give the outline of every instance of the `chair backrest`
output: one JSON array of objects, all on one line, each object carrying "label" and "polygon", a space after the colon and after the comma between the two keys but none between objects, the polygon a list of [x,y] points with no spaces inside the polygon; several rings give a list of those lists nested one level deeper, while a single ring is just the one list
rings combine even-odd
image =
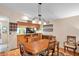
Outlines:
[{"label": "chair backrest", "polygon": [[23,56],[24,52],[24,48],[23,44],[20,43],[19,46],[21,55]]},{"label": "chair backrest", "polygon": [[47,39],[51,40],[56,41],[56,36],[48,35],[42,35],[42,39]]},{"label": "chair backrest", "polygon": [[67,43],[70,45],[76,45],[76,36],[67,36]]},{"label": "chair backrest", "polygon": [[56,41],[56,36],[52,36],[52,39],[50,40]]},{"label": "chair backrest", "polygon": [[55,49],[55,45],[56,41],[54,41],[50,40],[48,45],[48,49]]},{"label": "chair backrest", "polygon": [[41,39],[41,33],[33,33],[32,35],[32,39],[33,41],[37,41]]},{"label": "chair backrest", "polygon": [[42,39],[49,39],[49,36],[47,35],[42,35]]}]

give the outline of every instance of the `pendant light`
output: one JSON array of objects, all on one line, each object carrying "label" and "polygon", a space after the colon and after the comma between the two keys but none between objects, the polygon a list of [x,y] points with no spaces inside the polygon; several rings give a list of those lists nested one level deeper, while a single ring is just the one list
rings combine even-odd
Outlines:
[{"label": "pendant light", "polygon": [[[33,19],[32,23],[36,23],[46,25],[46,23],[44,19],[42,18],[41,9],[42,3],[38,3],[38,16],[33,18]],[[37,20],[39,21],[36,21]]]}]

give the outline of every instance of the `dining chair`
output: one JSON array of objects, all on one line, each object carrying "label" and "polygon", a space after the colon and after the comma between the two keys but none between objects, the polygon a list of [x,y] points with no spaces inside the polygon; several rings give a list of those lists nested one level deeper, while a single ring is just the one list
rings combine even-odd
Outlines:
[{"label": "dining chair", "polygon": [[66,51],[66,47],[68,51],[68,48],[73,49],[74,54],[74,56],[77,48],[76,41],[76,36],[67,36],[67,39],[64,43],[64,52]]},{"label": "dining chair", "polygon": [[40,33],[34,33],[31,35],[32,41],[37,41],[41,39],[42,39],[42,34]]},{"label": "dining chair", "polygon": [[53,41],[49,42],[48,49],[47,56],[50,56],[50,52],[52,56],[55,51],[55,41],[51,42]]},{"label": "dining chair", "polygon": [[24,43],[23,45],[20,41],[19,43],[19,47],[21,56],[25,56],[32,55],[26,51],[24,45]]},{"label": "dining chair", "polygon": [[19,43],[19,47],[21,56],[24,56],[25,55],[25,51],[24,46],[22,43]]},{"label": "dining chair", "polygon": [[55,51],[55,47],[56,37],[54,36],[50,36],[46,35],[44,36],[43,34],[43,39],[48,39],[49,40],[48,47],[46,50],[42,51],[40,55],[45,56],[49,56],[49,55],[52,51],[52,56]]},{"label": "dining chair", "polygon": [[23,45],[20,41],[19,46],[21,56],[32,56],[32,54],[27,51],[26,50],[24,44]]}]

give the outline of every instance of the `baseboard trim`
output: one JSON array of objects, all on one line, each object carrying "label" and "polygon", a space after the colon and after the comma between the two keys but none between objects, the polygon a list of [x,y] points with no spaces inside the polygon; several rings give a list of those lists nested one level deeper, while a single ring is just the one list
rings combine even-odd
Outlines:
[{"label": "baseboard trim", "polygon": [[20,48],[13,48],[15,49],[11,49],[10,51],[15,50]]}]

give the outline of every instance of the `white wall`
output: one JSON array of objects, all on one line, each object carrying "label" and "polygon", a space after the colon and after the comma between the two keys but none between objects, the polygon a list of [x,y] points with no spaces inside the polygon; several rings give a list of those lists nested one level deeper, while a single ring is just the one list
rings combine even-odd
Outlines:
[{"label": "white wall", "polygon": [[[67,18],[62,19],[54,20],[50,23],[53,23],[53,35],[55,35],[57,39],[60,43],[60,47],[63,47],[63,42],[67,39],[67,35],[71,35],[76,36],[76,40],[79,41],[79,16],[76,16]],[[79,46],[77,50],[78,52],[79,50]]]}]

